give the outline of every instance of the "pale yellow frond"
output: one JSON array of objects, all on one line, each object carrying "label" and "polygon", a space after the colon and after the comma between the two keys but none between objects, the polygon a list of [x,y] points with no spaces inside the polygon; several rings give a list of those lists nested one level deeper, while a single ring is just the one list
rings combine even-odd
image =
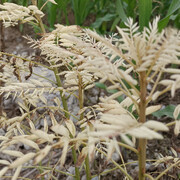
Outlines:
[{"label": "pale yellow frond", "polygon": [[17,180],[22,168],[22,165],[18,166],[11,180]]},{"label": "pale yellow frond", "polygon": [[174,133],[177,137],[178,136],[180,132],[180,120],[176,120],[175,122]]},{"label": "pale yellow frond", "polygon": [[4,168],[0,170],[0,178],[6,173],[9,168],[8,167],[4,167]]},{"label": "pale yellow frond", "polygon": [[53,126],[52,125],[51,130],[54,131],[56,133],[65,137],[69,137],[69,132],[67,128],[62,125],[57,124]]},{"label": "pale yellow frond", "polygon": [[6,154],[11,156],[20,157],[24,155],[22,152],[13,150],[3,150],[2,153]]},{"label": "pale yellow frond", "polygon": [[34,160],[34,163],[35,165],[42,161],[47,155],[51,149],[51,147],[52,146],[48,145],[46,147],[38,152]]},{"label": "pale yellow frond", "polygon": [[161,109],[162,105],[157,105],[153,106],[150,106],[146,108],[146,115],[152,114],[153,113]]},{"label": "pale yellow frond", "polygon": [[180,113],[180,104],[178,105],[177,105],[174,111],[173,115],[175,120],[177,120],[178,117]]},{"label": "pale yellow frond", "polygon": [[22,156],[14,161],[9,165],[9,168],[16,168],[22,165],[32,159],[36,154],[37,153],[29,153],[27,154],[26,154]]},{"label": "pale yellow frond", "polygon": [[48,134],[45,132],[41,130],[36,129],[38,130],[31,129],[33,130],[31,130],[32,134],[33,134],[42,139],[46,140],[48,142],[52,143],[54,138],[55,138],[55,135],[53,134]]},{"label": "pale yellow frond", "polygon": [[156,130],[164,131],[168,131],[169,129],[166,125],[160,122],[151,120],[149,120],[143,124],[143,126]]}]

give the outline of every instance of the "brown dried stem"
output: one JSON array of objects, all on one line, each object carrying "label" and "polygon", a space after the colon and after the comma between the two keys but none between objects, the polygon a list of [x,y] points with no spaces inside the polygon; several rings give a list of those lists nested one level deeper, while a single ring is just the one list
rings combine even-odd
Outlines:
[{"label": "brown dried stem", "polygon": [[[79,105],[80,109],[83,109],[84,105],[84,95],[83,84],[82,77],[79,73],[78,75],[79,87],[78,92],[79,90]],[[89,159],[88,154],[85,159],[85,164],[86,176],[87,180],[91,180],[91,173],[89,163]],[[82,112],[80,115],[80,120],[79,118],[80,122],[84,117],[84,113]]]},{"label": "brown dried stem", "polygon": [[[146,98],[147,88],[146,90],[147,82],[146,73],[144,70],[142,73],[141,71],[139,75],[140,87],[140,96],[139,111],[139,122],[143,123],[146,122]],[[145,139],[139,139],[138,149],[139,153],[138,155],[139,169],[139,180],[145,180],[145,173],[146,157],[146,148],[147,140]]]}]

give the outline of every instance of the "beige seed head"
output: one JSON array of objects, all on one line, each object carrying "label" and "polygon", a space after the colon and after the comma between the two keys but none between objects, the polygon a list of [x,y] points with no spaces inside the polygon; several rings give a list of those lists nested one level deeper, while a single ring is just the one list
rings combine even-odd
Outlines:
[{"label": "beige seed head", "polygon": [[29,153],[19,158],[12,162],[9,166],[9,168],[16,168],[27,162],[33,158],[36,154],[37,153]]}]

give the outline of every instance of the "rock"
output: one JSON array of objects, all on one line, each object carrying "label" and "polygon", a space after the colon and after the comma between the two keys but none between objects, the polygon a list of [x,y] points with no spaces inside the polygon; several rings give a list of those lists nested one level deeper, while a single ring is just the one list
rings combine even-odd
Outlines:
[{"label": "rock", "polygon": [[115,152],[116,153],[113,153],[111,158],[115,161],[117,162],[120,158],[119,154]]},{"label": "rock", "polygon": [[5,131],[1,128],[0,129],[0,136],[4,136],[5,135]]},{"label": "rock", "polygon": [[86,180],[86,175],[83,175],[81,179],[82,180]]},{"label": "rock", "polygon": [[[83,175],[81,179],[82,180],[86,180],[86,178],[87,180],[86,175]],[[95,177],[90,180],[99,180],[98,176]]]},{"label": "rock", "polygon": [[[67,169],[69,170],[66,172],[74,175],[75,173],[75,167],[71,166]],[[74,180],[74,177],[70,176],[68,176],[66,180]]]},{"label": "rock", "polygon": [[92,178],[92,180],[99,180],[99,177],[97,175],[96,177]]}]

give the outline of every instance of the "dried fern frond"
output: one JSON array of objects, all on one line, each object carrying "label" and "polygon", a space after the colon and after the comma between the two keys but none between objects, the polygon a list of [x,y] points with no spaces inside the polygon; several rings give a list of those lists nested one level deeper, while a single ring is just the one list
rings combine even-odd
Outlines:
[{"label": "dried fern frond", "polygon": [[[156,75],[160,73],[171,73],[175,74],[171,76],[172,80],[171,84],[168,85],[168,89],[170,90],[173,97],[175,90],[179,88],[179,83],[178,70],[167,69],[167,65],[172,64],[180,64],[178,57],[179,55],[179,47],[180,35],[179,31],[170,28],[158,33],[157,26],[159,19],[158,16],[153,22],[149,24],[149,28],[145,28],[143,32],[139,33],[137,23],[133,24],[132,18],[127,21],[127,28],[122,29],[118,28],[121,37],[113,36],[109,38],[100,36],[96,32],[89,30],[84,30],[84,31],[77,26],[72,26],[68,27],[60,25],[56,25],[57,28],[50,34],[44,36],[39,46],[42,51],[42,54],[46,55],[46,60],[50,63],[52,67],[59,67],[63,65],[67,66],[67,68],[74,72],[66,72],[72,74],[76,71],[76,76],[74,73],[74,80],[68,82],[73,85],[78,82],[77,76],[78,72],[83,71],[92,76],[100,79],[100,82],[104,82],[108,80],[115,86],[119,83],[118,89],[122,91],[126,96],[131,97],[132,92],[139,96],[138,89],[135,87],[138,83],[138,79],[132,77],[132,74],[138,74],[143,71],[147,72],[148,83],[153,87],[159,80]],[[150,95],[149,100],[155,100],[161,94],[154,96],[154,88]],[[125,81],[132,87],[127,89],[124,81]],[[74,65],[69,66],[70,62]],[[135,103],[135,99],[131,100]],[[65,76],[69,78],[69,75]]]},{"label": "dried fern frond", "polygon": [[162,175],[168,172],[169,171],[171,171],[171,169],[177,168],[179,171],[180,167],[180,158],[178,156],[177,152],[171,147],[172,156],[164,156],[161,154],[159,154],[159,158],[157,159],[155,163],[152,163],[156,166],[158,166],[163,164],[163,166],[164,164],[166,168],[164,172],[159,175],[163,174]]},{"label": "dried fern frond", "polygon": [[[88,135],[88,150],[90,159],[92,160],[96,151],[96,144],[106,143],[107,147],[106,151],[108,155],[108,159],[115,149],[115,145],[117,142],[116,137],[120,137],[126,143],[131,146],[135,146],[134,142],[134,138],[157,139],[161,139],[164,137],[156,131],[168,131],[168,127],[163,123],[152,120],[150,120],[144,123],[139,123],[132,113],[127,108],[132,105],[132,100],[130,104],[126,99],[120,103],[114,100],[107,100],[102,98],[102,102],[95,106],[99,112],[95,120],[89,111],[87,116],[89,116],[91,120],[85,120],[85,119],[81,121],[81,128],[86,127]],[[112,147],[112,138],[115,144]],[[149,110],[154,111],[154,107]],[[132,139],[128,137],[132,135]]]},{"label": "dried fern frond", "polygon": [[[68,152],[69,144],[71,141],[69,132],[70,133],[75,137],[76,133],[75,127],[72,121],[67,119],[66,123],[66,127],[58,124],[52,126],[52,130],[56,133],[60,132],[60,136],[59,134],[49,134],[46,132],[41,130],[35,129],[32,120],[31,123],[31,129],[29,133],[29,135],[22,135],[18,136],[16,133],[15,137],[13,131],[10,135],[10,131],[8,131],[8,135],[5,135],[6,138],[1,139],[2,141],[0,145],[1,149],[0,148],[0,152],[8,155],[16,157],[16,158],[12,163],[8,163],[8,161],[4,160],[0,163],[2,163],[7,166],[3,168],[0,172],[0,176],[1,178],[5,172],[9,169],[16,169],[16,171],[20,171],[19,168],[23,166],[23,164],[28,162],[33,159],[33,163],[36,164],[38,163],[47,156],[50,150],[57,147],[63,147],[63,150],[62,155],[60,160],[60,164],[62,165],[64,164],[67,152]],[[20,144],[18,143],[23,143],[31,148],[31,152],[27,152],[26,154],[21,153],[20,151],[8,150],[8,149],[11,145]],[[67,136],[63,133],[62,128],[67,131]],[[50,145],[42,146],[42,144],[46,144],[47,143]],[[32,152],[32,148],[36,150],[36,152]],[[54,139],[56,139],[59,141],[54,141]],[[41,144],[41,148],[40,148],[39,144]],[[16,128],[14,126],[13,130]],[[59,129],[59,127],[63,127],[61,128]],[[15,176],[16,172],[14,175]]]},{"label": "dried fern frond", "polygon": [[[175,90],[179,88],[179,82],[178,69],[170,69],[166,67],[170,64],[180,64],[179,55],[180,32],[178,30],[167,28],[159,34],[157,30],[157,25],[159,18],[156,18],[153,23],[149,25],[149,28],[145,28],[142,33],[139,33],[137,24],[133,24],[133,22],[130,18],[127,23],[127,28],[124,29],[118,28],[120,35],[120,39],[114,39],[114,44],[110,40],[99,35],[95,31],[86,30],[86,33],[97,41],[96,44],[100,43],[100,49],[99,46],[95,46],[92,48],[99,50],[99,56],[94,57],[91,53],[91,51],[86,50],[86,54],[88,51],[88,56],[90,57],[83,66],[86,69],[94,73],[99,71],[101,73],[96,73],[96,76],[102,79],[101,81],[110,80],[115,86],[117,82],[124,86],[123,82],[119,79],[125,79],[133,89],[133,90],[137,90],[132,86],[137,84],[136,79],[131,79],[133,72],[138,74],[143,71],[146,71],[147,75],[149,78],[149,83],[153,86],[158,79],[158,77],[155,81],[156,74],[161,73],[174,73],[171,77],[173,79],[171,84],[168,86],[170,91],[173,97]],[[125,68],[125,71],[121,71],[117,68]],[[103,58],[102,54],[107,56]],[[104,46],[105,51],[102,50]],[[128,76],[129,72],[131,77]],[[154,92],[153,88],[152,95]],[[114,61],[115,56],[116,60]],[[100,56],[100,52],[102,53]]]},{"label": "dried fern frond", "polygon": [[42,52],[42,54],[46,56],[46,60],[49,62],[51,67],[54,68],[65,66],[67,67],[68,71],[64,71],[56,75],[64,75],[65,77],[65,84],[69,91],[70,90],[74,90],[78,89],[79,83],[79,78],[83,79],[82,80],[81,84],[85,90],[86,89],[91,88],[96,77],[92,75],[89,71],[85,70],[81,67],[88,57],[83,56],[82,54],[81,47],[82,49],[84,45],[83,36],[84,34],[81,29],[77,26],[70,26],[68,27],[60,25],[56,25],[57,29],[54,30],[51,34],[47,35],[45,35],[42,39],[39,44],[39,46]]},{"label": "dried fern frond", "polygon": [[[0,172],[0,178],[7,172],[8,169],[16,169],[14,177],[17,177],[24,163],[29,162],[33,157],[33,163],[37,164],[47,156],[49,152],[55,148],[62,148],[62,154],[60,158],[60,164],[64,165],[69,148],[73,147],[79,150],[80,145],[88,145],[82,149],[79,158],[80,164],[88,154],[90,159],[92,159],[98,147],[107,153],[108,160],[114,151],[118,151],[118,142],[116,138],[118,136],[130,146],[135,146],[134,139],[161,139],[164,137],[156,131],[168,131],[167,126],[162,123],[151,120],[143,123],[138,122],[138,115],[140,115],[141,89],[139,86],[141,73],[144,72],[145,82],[145,86],[152,85],[151,91],[145,94],[144,112],[145,116],[154,112],[160,108],[160,105],[147,107],[149,102],[164,93],[164,89],[160,92],[155,93],[158,83],[165,86],[165,91],[170,91],[173,97],[176,91],[179,87],[179,70],[166,67],[171,64],[179,65],[180,39],[180,34],[178,30],[168,29],[158,33],[157,26],[159,18],[156,18],[143,32],[139,32],[137,23],[133,24],[132,19],[129,19],[124,29],[118,28],[120,36],[114,35],[110,37],[104,37],[91,30],[83,30],[77,26],[70,26],[56,25],[56,29],[50,33],[44,34],[41,40],[37,41],[27,38],[35,47],[39,47],[41,51],[41,55],[45,56],[45,60],[49,63],[50,69],[54,70],[56,77],[63,75],[65,78],[65,87],[58,88],[54,85],[39,78],[33,76],[27,81],[19,76],[29,67],[23,68],[24,64],[18,60],[16,64],[7,62],[2,59],[5,65],[4,72],[0,74],[0,78],[5,82],[5,86],[0,88],[0,94],[5,93],[6,98],[11,94],[15,97],[19,97],[19,103],[22,115],[8,119],[7,116],[1,117],[0,122],[7,131],[4,137],[0,136],[0,152],[6,154],[10,153],[8,147],[22,143],[26,145],[31,149],[25,154],[20,154],[15,151],[11,151],[16,159],[11,163],[6,160],[0,162],[6,166]],[[96,105],[92,109],[93,113],[89,112],[78,123],[83,130],[79,133],[73,121],[63,117],[56,119],[55,115],[55,111],[61,114],[61,102],[58,96],[54,98],[55,105],[50,107],[46,99],[45,94],[60,91],[60,95],[64,96],[66,92],[74,91],[80,88],[84,89],[91,88],[97,80],[101,82],[108,82],[108,88],[117,92],[105,98],[101,98],[102,102]],[[43,16],[42,12],[38,10],[35,6],[23,7],[9,3],[0,6],[4,15],[0,16],[0,20],[3,20],[6,26],[17,24],[19,20],[23,22],[27,21],[36,22],[35,15]],[[162,73],[172,73],[170,80],[160,81]],[[43,114],[38,114],[37,111],[40,106],[37,102],[40,100],[45,104]],[[44,124],[41,129],[37,129],[36,121],[43,120]],[[46,117],[50,116],[51,124],[49,129]],[[57,71],[63,66],[66,66],[66,71],[62,72]],[[179,106],[175,111],[174,115],[176,120],[179,110]],[[119,96],[124,96],[121,102],[116,101]],[[10,80],[13,75],[16,77],[16,81]],[[36,108],[29,110],[32,104]],[[80,110],[80,114],[84,112],[86,108]]]},{"label": "dried fern frond", "polygon": [[155,138],[162,139],[162,136],[158,134],[154,131],[153,130],[153,129],[157,130],[166,131],[169,129],[162,123],[161,123],[154,121],[150,121],[143,124],[138,123],[138,122],[129,115],[127,114],[116,115],[112,114],[105,113],[101,116],[100,121],[100,122],[94,124],[94,126],[96,130],[95,132],[91,132],[90,135],[94,136],[103,137],[110,137],[116,136],[122,134],[128,134],[133,136],[137,138],[142,138],[153,139]]},{"label": "dried fern frond", "polygon": [[173,114],[175,121],[174,133],[177,137],[179,135],[180,131],[180,119],[178,119],[178,117],[180,114],[180,104],[178,105],[177,105],[175,109]]},{"label": "dried fern frond", "polygon": [[88,73],[86,70],[81,71],[77,71],[73,70],[75,71],[68,71],[64,73],[66,73],[65,76],[65,87],[72,86],[76,86],[77,90],[78,89],[79,79],[80,76],[82,78],[82,82],[81,82],[84,89],[87,89],[93,87],[90,85],[93,85],[95,79],[92,74]]},{"label": "dried fern frond", "polygon": [[31,5],[27,7],[22,6],[12,3],[5,3],[2,5],[0,5],[0,10],[1,8],[0,15],[0,20],[3,20],[3,25],[4,23],[5,27],[14,26],[18,24],[18,21],[21,21],[22,23],[31,22],[38,22],[38,21],[35,16],[37,14],[41,17],[45,16],[44,15],[43,12],[39,10],[36,6],[32,5]]}]

